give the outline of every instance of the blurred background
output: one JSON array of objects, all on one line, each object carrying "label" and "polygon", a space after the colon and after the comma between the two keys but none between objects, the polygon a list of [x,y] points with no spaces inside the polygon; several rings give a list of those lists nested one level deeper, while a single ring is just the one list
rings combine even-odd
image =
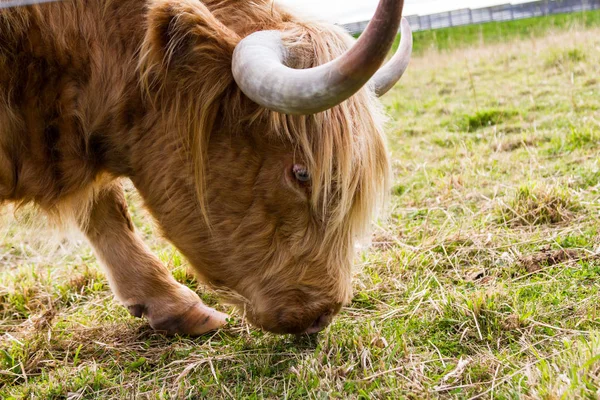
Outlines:
[{"label": "blurred background", "polygon": [[[600,24],[598,13],[592,12],[600,8],[600,0],[515,0],[511,1],[493,0],[462,0],[450,2],[441,0],[406,0],[404,14],[416,34],[414,54],[420,55],[426,49],[443,50],[474,45],[483,45],[513,38],[527,38],[545,35],[550,31],[569,29],[577,25],[590,28]],[[377,0],[332,0],[325,3],[318,0],[277,0],[295,11],[330,22],[342,25],[351,33],[357,36],[365,29],[378,4]]]},{"label": "blurred background", "polygon": [[[373,14],[378,3],[378,0],[330,0],[326,2],[319,0],[278,0],[278,3],[287,5],[292,7],[296,10],[304,12],[331,22],[344,24],[364,21],[369,19]],[[405,15],[425,15],[465,8],[480,8],[504,4],[508,1],[496,0],[459,0],[450,2],[446,0],[405,0]],[[510,3],[517,4],[530,2],[530,0],[515,0]]]}]

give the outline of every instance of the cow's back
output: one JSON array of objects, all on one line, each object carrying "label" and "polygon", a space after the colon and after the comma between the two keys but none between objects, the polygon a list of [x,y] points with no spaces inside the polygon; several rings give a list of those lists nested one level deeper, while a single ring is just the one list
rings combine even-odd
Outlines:
[{"label": "cow's back", "polygon": [[106,131],[113,128],[115,117],[136,88],[135,53],[144,34],[144,0],[109,1],[66,1],[29,7],[0,10],[0,200],[34,201],[43,206],[51,207],[64,198],[83,189],[96,179],[104,161],[103,137]]}]

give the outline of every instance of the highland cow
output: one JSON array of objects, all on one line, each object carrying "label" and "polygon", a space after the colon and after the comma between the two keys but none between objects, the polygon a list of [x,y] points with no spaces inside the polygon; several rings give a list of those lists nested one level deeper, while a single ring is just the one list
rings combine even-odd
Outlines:
[{"label": "highland cow", "polygon": [[72,0],[19,7],[0,0],[0,202],[32,203],[61,223],[72,222],[86,235],[103,267],[115,296],[137,317],[145,316],[153,328],[170,333],[197,335],[224,325],[226,316],[203,305],[195,292],[179,283],[139,239],[129,216],[120,179],[131,179],[164,235],[189,261],[200,278],[242,309],[254,325],[276,333],[314,333],[324,328],[351,297],[351,268],[355,254],[355,242],[365,234],[388,189],[390,166],[382,126],[384,120],[376,98],[391,88],[407,67],[413,41],[405,20],[399,52],[380,70],[399,30],[403,0],[381,0],[374,19],[358,41],[336,26],[302,19],[265,0]]}]

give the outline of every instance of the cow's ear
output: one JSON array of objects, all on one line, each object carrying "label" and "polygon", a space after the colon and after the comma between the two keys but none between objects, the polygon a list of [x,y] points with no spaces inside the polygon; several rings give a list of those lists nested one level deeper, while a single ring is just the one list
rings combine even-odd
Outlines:
[{"label": "cow's ear", "polygon": [[168,75],[177,74],[181,78],[185,78],[180,74],[197,72],[201,74],[218,69],[220,74],[225,73],[224,69],[230,69],[233,52],[240,39],[235,33],[219,22],[203,3],[197,0],[152,0],[150,4],[147,16],[147,28],[145,38],[141,50],[141,60],[140,67],[147,73],[162,71]]}]

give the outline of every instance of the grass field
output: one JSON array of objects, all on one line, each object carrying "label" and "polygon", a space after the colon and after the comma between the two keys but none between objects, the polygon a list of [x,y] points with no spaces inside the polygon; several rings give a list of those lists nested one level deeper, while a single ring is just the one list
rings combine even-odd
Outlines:
[{"label": "grass field", "polygon": [[419,55],[431,50],[445,51],[477,45],[486,45],[519,39],[528,39],[542,37],[553,31],[560,30],[575,30],[595,28],[600,27],[600,10],[593,11],[554,15],[504,22],[496,22],[414,32],[415,39],[414,52]]},{"label": "grass field", "polygon": [[[48,240],[52,233],[41,228],[22,228],[37,216],[25,209],[14,217],[10,209],[2,210],[0,223],[0,398],[274,398],[530,398],[534,399],[597,398],[600,393],[600,160],[600,29],[579,27],[523,40],[496,40],[496,44],[443,52],[427,51],[414,59],[402,82],[384,100],[392,118],[388,127],[396,177],[391,207],[375,230],[372,248],[358,259],[354,301],[328,329],[315,338],[282,337],[264,333],[235,321],[226,329],[197,339],[164,337],[152,332],[144,322],[132,317],[112,299],[107,283],[87,245]],[[148,242],[181,280],[197,288],[178,253],[157,238],[151,221],[130,192],[136,224]],[[202,297],[209,304],[226,311],[210,293]]]}]

